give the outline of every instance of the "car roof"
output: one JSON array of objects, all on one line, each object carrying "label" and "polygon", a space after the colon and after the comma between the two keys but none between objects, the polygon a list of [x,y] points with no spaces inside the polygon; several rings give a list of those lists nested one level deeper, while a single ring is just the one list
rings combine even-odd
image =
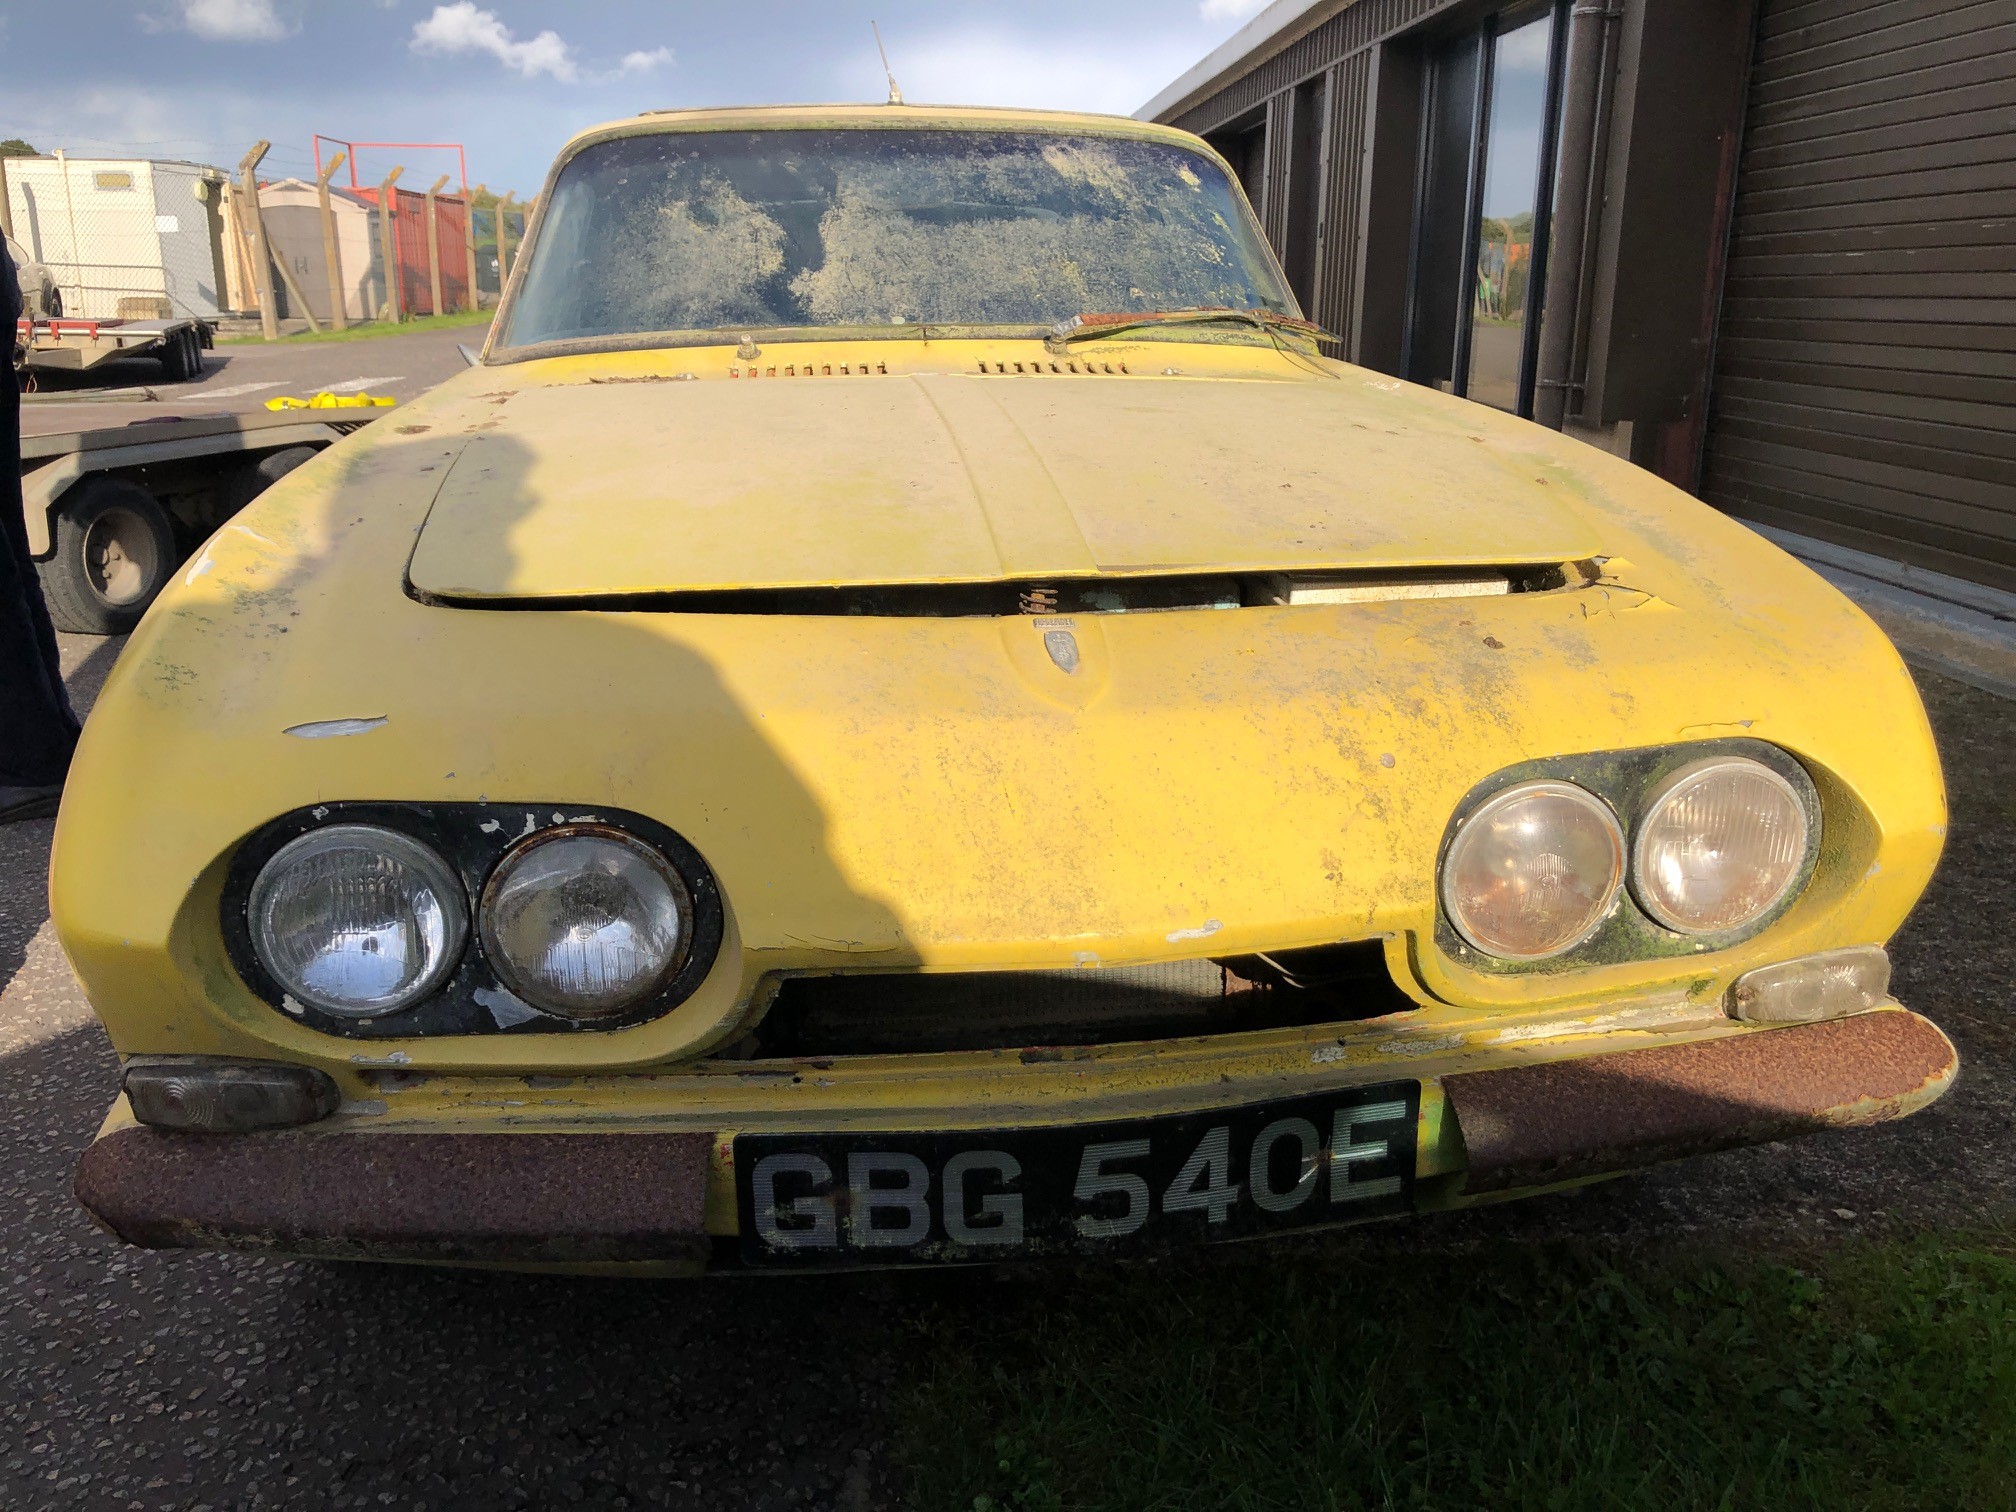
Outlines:
[{"label": "car roof", "polygon": [[592,127],[571,138],[561,154],[563,159],[588,142],[617,136],[686,131],[831,129],[885,129],[1010,130],[1077,133],[1163,141],[1195,150],[1210,151],[1200,138],[1176,128],[1115,115],[999,107],[852,103],[830,104],[710,107],[655,110]]}]

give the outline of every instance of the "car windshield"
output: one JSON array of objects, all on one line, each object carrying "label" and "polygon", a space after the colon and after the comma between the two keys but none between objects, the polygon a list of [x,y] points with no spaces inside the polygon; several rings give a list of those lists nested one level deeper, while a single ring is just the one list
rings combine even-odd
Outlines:
[{"label": "car windshield", "polygon": [[779,328],[1048,325],[1083,312],[1132,312],[1209,307],[1294,312],[1294,306],[1244,204],[1215,160],[1176,144],[1105,135],[876,128],[739,132],[662,132],[619,137],[583,148],[563,169],[553,190],[499,345]]}]

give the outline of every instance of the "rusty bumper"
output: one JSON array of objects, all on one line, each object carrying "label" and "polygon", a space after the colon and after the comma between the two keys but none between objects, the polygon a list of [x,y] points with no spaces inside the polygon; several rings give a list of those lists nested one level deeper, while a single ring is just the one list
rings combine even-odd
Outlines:
[{"label": "rusty bumper", "polygon": [[[675,1262],[683,1268],[703,1268],[711,1252],[702,1216],[713,1137],[706,1133],[364,1133],[321,1128],[241,1134],[195,1134],[126,1126],[103,1137],[86,1152],[75,1176],[78,1200],[120,1239],[146,1247],[247,1248],[344,1258],[563,1263]],[[1713,1040],[1441,1076],[1466,1151],[1468,1192],[1487,1193],[1546,1186],[1693,1154],[1903,1116],[1940,1096],[1958,1070],[1954,1048],[1934,1024],[1895,1008],[1840,1020],[1736,1034]]]},{"label": "rusty bumper", "polygon": [[78,1201],[119,1238],[143,1247],[254,1248],[327,1257],[589,1263],[703,1259],[708,1249],[702,1217],[710,1138],[696,1133],[576,1134],[354,1134],[302,1131],[244,1134],[191,1134],[128,1126],[97,1141],[83,1156],[74,1179]]},{"label": "rusty bumper", "polygon": [[1448,1076],[1442,1084],[1460,1125],[1468,1159],[1467,1191],[1488,1192],[1547,1185],[1720,1149],[1770,1142],[1828,1128],[1858,1126],[1904,1116],[1940,1096],[1958,1071],[1957,1053],[1939,1028],[1912,1012],[1892,1010],[1690,1044]]}]

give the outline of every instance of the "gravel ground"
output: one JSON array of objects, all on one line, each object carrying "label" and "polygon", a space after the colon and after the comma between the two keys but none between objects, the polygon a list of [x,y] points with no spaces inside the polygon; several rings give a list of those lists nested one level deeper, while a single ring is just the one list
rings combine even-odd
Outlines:
[{"label": "gravel ground", "polygon": [[[667,1283],[597,1281],[128,1250],[94,1229],[69,1198],[70,1171],[109,1099],[115,1065],[54,944],[43,902],[51,824],[0,826],[0,1203],[0,1507],[15,1508],[477,1508],[566,1505],[856,1509],[894,1505],[901,1495],[887,1453],[887,1403],[922,1335],[910,1325],[932,1303],[979,1330],[992,1314],[1038,1305],[1070,1272]],[[1960,1087],[1928,1114],[1893,1127],[1708,1158],[1564,1197],[1311,1242],[1400,1249],[1583,1236],[1805,1243],[1888,1224],[1973,1222],[2006,1204],[2016,1166],[2012,1121],[2016,1044],[2003,1008],[2016,972],[2009,904],[2016,803],[2016,704],[1930,676],[1924,682],[1947,761],[1956,818],[1946,861],[1926,903],[1894,945],[1899,993],[1949,1030],[1966,1058]],[[80,699],[89,700],[117,645],[75,637],[65,649]]]}]

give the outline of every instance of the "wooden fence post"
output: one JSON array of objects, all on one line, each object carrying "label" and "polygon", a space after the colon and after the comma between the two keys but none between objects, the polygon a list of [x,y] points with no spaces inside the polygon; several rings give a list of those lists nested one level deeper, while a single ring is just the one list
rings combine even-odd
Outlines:
[{"label": "wooden fence post", "polygon": [[319,334],[322,329],[321,322],[313,311],[303,290],[296,280],[284,256],[274,258],[273,265],[278,271],[291,299],[299,303],[304,317],[311,331]]},{"label": "wooden fence post", "polygon": [[254,145],[241,162],[242,197],[241,210],[246,219],[251,247],[255,285],[260,306],[262,337],[268,341],[277,340],[279,334],[269,252],[259,202],[256,169],[270,148],[270,142],[262,140]]},{"label": "wooden fence post", "polygon": [[380,186],[380,238],[386,288],[386,317],[394,324],[404,319],[396,229],[396,181],[403,172],[402,165],[393,168]]},{"label": "wooden fence post", "polygon": [[337,152],[319,176],[317,184],[321,229],[329,293],[332,305],[331,322],[336,331],[347,330],[346,293],[341,273],[338,241],[329,185],[331,176],[346,159],[346,153]]},{"label": "wooden fence post", "polygon": [[224,219],[224,236],[228,244],[226,282],[234,302],[231,308],[241,312],[257,309],[257,293],[249,246],[250,235],[241,201],[242,191],[236,179],[227,178],[221,186],[221,207]]},{"label": "wooden fence post", "polygon": [[508,277],[509,210],[516,193],[508,193],[499,200],[495,209],[500,285],[500,304],[503,286]]},{"label": "wooden fence post", "polygon": [[451,176],[443,173],[426,192],[425,200],[427,239],[430,269],[431,315],[438,316],[444,313],[440,272],[439,230],[436,215],[436,196]]},{"label": "wooden fence post", "polygon": [[478,184],[474,191],[464,190],[465,241],[467,268],[467,309],[472,312],[480,310],[481,304],[478,288],[478,264],[476,234],[476,199],[486,192],[486,185]]}]

